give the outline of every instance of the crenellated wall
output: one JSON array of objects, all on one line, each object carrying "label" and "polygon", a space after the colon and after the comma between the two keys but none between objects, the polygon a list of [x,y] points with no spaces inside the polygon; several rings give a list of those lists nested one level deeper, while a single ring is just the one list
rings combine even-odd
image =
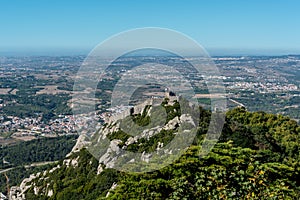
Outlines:
[{"label": "crenellated wall", "polygon": [[[150,98],[144,101],[144,102],[134,106],[135,107],[129,108],[119,113],[115,113],[108,117],[108,118],[109,119],[105,120],[107,124],[108,123],[114,122],[118,120],[123,119],[131,114],[135,115],[138,114],[142,114],[142,113],[144,109],[147,105],[156,106],[160,105],[162,103],[163,99],[164,98]],[[173,96],[167,95],[164,97],[169,99],[169,104],[172,105],[173,105],[173,101],[177,100],[178,101],[179,101],[179,97],[177,96]],[[169,95],[169,91],[165,93],[168,93]]]}]

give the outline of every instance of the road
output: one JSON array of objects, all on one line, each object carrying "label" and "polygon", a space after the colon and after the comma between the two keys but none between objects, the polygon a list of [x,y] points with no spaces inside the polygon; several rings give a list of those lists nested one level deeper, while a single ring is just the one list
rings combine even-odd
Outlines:
[{"label": "road", "polygon": [[[47,161],[45,162],[39,162],[33,163],[29,165],[26,165],[23,167],[27,168],[41,166],[54,163],[56,163],[59,161]],[[10,171],[18,167],[11,167],[13,168],[1,169],[0,170],[0,174]]]}]

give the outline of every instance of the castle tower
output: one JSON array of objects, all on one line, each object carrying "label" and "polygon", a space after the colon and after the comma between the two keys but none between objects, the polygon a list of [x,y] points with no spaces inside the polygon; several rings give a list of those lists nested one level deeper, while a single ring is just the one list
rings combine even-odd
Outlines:
[{"label": "castle tower", "polygon": [[170,89],[169,88],[165,88],[165,98],[168,98],[169,100],[170,96]]}]

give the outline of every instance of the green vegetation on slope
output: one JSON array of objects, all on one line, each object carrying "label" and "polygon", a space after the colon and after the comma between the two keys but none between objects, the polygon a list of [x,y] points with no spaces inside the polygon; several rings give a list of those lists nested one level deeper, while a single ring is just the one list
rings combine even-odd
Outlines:
[{"label": "green vegetation on slope", "polygon": [[[98,165],[97,161],[84,149],[72,156],[76,159],[79,155],[78,167],[63,167],[48,175],[49,179],[45,180],[35,180],[37,185],[45,188],[48,183],[53,184],[54,193],[52,197],[34,196],[32,188],[27,195],[31,199],[103,199],[109,191],[108,199],[297,199],[300,195],[300,167],[299,163],[300,127],[296,122],[280,115],[267,114],[263,112],[249,112],[242,108],[238,108],[227,112],[226,121],[220,141],[214,147],[210,153],[200,158],[201,145],[195,145],[200,142],[206,132],[209,122],[209,112],[201,110],[202,115],[199,122],[198,141],[188,149],[184,155],[173,164],[154,172],[134,174],[121,172],[111,169],[106,169],[100,174],[96,175]],[[113,184],[117,182],[117,187],[113,190],[109,190]]]},{"label": "green vegetation on slope", "polygon": [[33,193],[33,188],[31,188],[26,197],[28,199],[37,199],[41,200],[46,199],[63,199],[67,200],[74,199],[89,199],[94,200],[101,196],[105,197],[106,193],[114,182],[118,182],[120,178],[120,173],[115,170],[111,169],[105,169],[100,175],[96,175],[97,172],[98,162],[87,150],[84,149],[79,152],[73,154],[69,159],[74,159],[78,158],[78,166],[76,167],[63,165],[62,160],[58,165],[63,166],[52,173],[50,173],[48,169],[47,175],[50,179],[36,180],[34,181],[36,186],[41,186],[45,187],[49,183],[49,188],[53,188],[54,195],[50,198],[45,196],[37,195],[36,197]]},{"label": "green vegetation on slope", "polygon": [[[0,160],[3,161],[4,160],[9,163],[0,162],[0,169],[4,169],[13,168],[6,173],[9,178],[9,182],[10,186],[14,186],[20,184],[23,179],[29,177],[30,174],[36,173],[49,168],[53,167],[53,164],[33,167],[24,167],[33,163],[41,163],[51,161],[55,161],[63,159],[72,149],[76,142],[77,136],[73,135],[71,136],[64,136],[53,138],[42,138],[25,142],[21,142],[15,145],[2,147],[0,153]],[[6,179],[4,175],[0,173],[0,192],[7,194],[6,183]]]},{"label": "green vegetation on slope", "polygon": [[15,145],[11,146],[5,146],[1,148],[0,155],[0,161],[4,160],[10,163],[0,162],[0,169],[30,164],[35,162],[54,161],[62,159],[71,151],[76,142],[78,136],[74,135],[69,136],[64,136],[52,138],[41,138],[25,142],[21,142]]}]

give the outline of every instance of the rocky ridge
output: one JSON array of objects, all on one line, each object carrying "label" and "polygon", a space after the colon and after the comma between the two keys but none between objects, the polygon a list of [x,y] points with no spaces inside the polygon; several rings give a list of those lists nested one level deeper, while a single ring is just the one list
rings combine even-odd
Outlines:
[{"label": "rocky ridge", "polygon": [[[174,109],[175,112],[178,112],[173,119],[170,120],[162,126],[151,127],[148,129],[144,129],[141,133],[134,136],[129,135],[126,140],[117,138],[110,140],[108,140],[111,136],[121,130],[121,121],[129,115],[118,117],[114,117],[118,120],[111,120],[96,133],[94,137],[98,144],[105,139],[109,141],[106,150],[98,159],[99,161],[97,171],[95,175],[101,174],[105,168],[114,168],[118,159],[124,157],[126,153],[124,155],[125,150],[131,145],[135,144],[138,146],[141,144],[138,144],[140,140],[147,141],[164,131],[171,131],[174,136],[180,132],[180,134],[189,130],[183,130],[179,131],[182,124],[188,124],[188,127],[195,126],[195,122],[191,116],[187,114],[180,115],[179,112]],[[48,175],[63,167],[59,163],[57,166],[49,170],[31,175],[30,177],[23,180],[19,187],[11,187],[10,199],[19,200],[25,199],[25,195],[28,190],[33,189],[35,195],[41,195],[51,197],[53,194],[53,189],[49,183],[43,188],[36,186],[35,181],[48,180]],[[62,162],[62,165],[67,168],[71,167],[76,168],[79,164],[79,157],[74,157],[73,154],[94,143],[96,141],[91,141],[84,135],[80,135],[75,146]],[[164,154],[172,154],[173,149],[162,149],[166,146],[163,141],[158,141],[156,145],[155,151],[151,153],[144,151],[139,154],[139,158],[133,158],[127,161],[127,163],[132,163],[139,159],[144,162],[148,163],[155,154],[162,150]],[[144,113],[143,117],[147,117],[151,116],[152,107],[148,108],[146,113],[144,109],[139,109],[139,113],[134,114],[140,116]],[[165,106],[173,106],[175,102],[171,102],[164,105]],[[114,183],[110,189],[114,189],[117,185]]]}]

